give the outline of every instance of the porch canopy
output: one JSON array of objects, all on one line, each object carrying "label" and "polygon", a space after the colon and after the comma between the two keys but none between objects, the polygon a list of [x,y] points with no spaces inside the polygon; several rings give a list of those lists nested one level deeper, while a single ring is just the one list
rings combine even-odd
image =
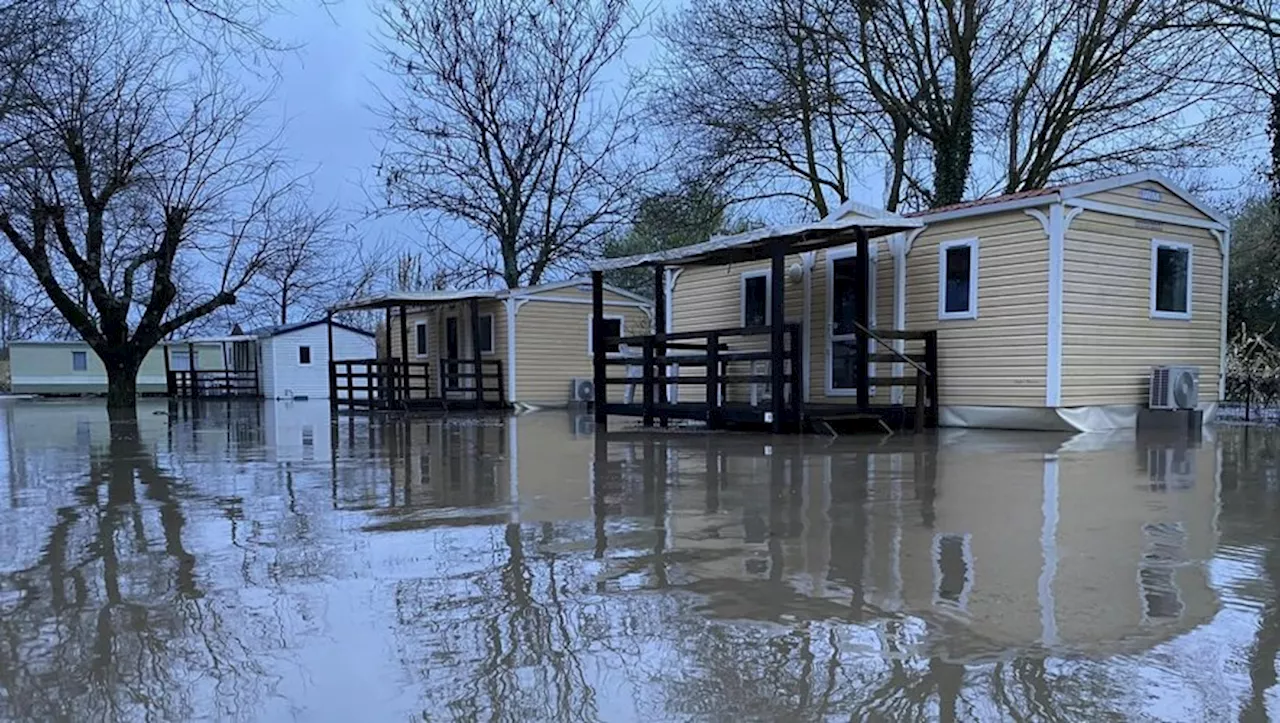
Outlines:
[{"label": "porch canopy", "polygon": [[767,260],[781,247],[784,255],[835,247],[922,227],[923,221],[885,212],[876,216],[850,216],[797,225],[765,227],[740,234],[714,237],[705,242],[668,250],[625,257],[601,259],[591,264],[591,271],[608,271],[643,266],[665,266],[718,265]]},{"label": "porch canopy", "polygon": [[[350,388],[354,378],[378,377],[384,389],[377,394],[370,393],[369,406],[395,408],[434,405],[444,398],[446,388],[473,394],[476,408],[492,403],[505,404],[505,391],[502,387],[503,374],[500,360],[483,360],[480,327],[480,301],[505,298],[511,291],[507,289],[464,289],[459,290],[397,291],[353,299],[334,305],[327,310],[327,322],[329,327],[330,393],[336,407],[339,397],[341,376]],[[471,358],[440,358],[437,383],[438,398],[431,395],[431,361],[411,361],[408,316],[411,312],[427,310],[437,306],[466,303],[471,339]],[[333,317],[336,312],[380,310],[384,311],[383,332],[387,359],[356,360],[335,358],[333,344]],[[401,357],[392,356],[394,334],[399,337]],[[497,391],[497,399],[486,399],[485,391]],[[488,381],[496,381],[498,389],[490,389],[485,386]],[[342,401],[349,404],[354,402],[349,393]],[[393,308],[399,324],[393,325]]]},{"label": "porch canopy", "polygon": [[[864,335],[869,325],[869,296],[872,285],[869,272],[869,239],[922,228],[923,221],[874,210],[797,225],[766,227],[736,235],[713,237],[709,241],[673,249],[619,258],[601,259],[591,264],[593,291],[594,386],[601,401],[595,407],[596,423],[604,427],[610,407],[622,409],[607,402],[607,358],[603,308],[603,272],[638,267],[654,268],[654,333],[645,353],[665,360],[668,344],[678,337],[667,332],[665,274],[667,267],[716,266],[770,260],[769,322],[766,328],[712,330],[710,336],[764,334],[769,336],[771,410],[761,416],[777,433],[787,427],[798,428],[804,415],[800,403],[806,370],[800,370],[800,354],[785,349],[785,258],[790,255],[847,245],[856,244],[856,285],[861,289],[854,314],[857,329],[858,407],[863,410],[869,406],[868,357]],[[650,425],[656,407],[666,406],[666,384],[654,384],[652,364],[644,363],[645,425]],[[711,424],[722,407],[714,382],[707,382],[706,418]],[[708,340],[707,358],[715,359],[714,343]],[[790,408],[785,401],[787,384],[792,385]]]}]

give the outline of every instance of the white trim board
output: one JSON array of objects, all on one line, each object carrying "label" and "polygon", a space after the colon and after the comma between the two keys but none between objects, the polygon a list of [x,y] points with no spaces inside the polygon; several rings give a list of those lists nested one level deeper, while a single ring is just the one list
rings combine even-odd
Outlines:
[{"label": "white trim board", "polygon": [[1223,230],[1224,226],[1217,222],[1191,218],[1152,210],[1128,207],[1109,203],[1083,199],[1067,199],[1062,202],[1070,207],[1124,217],[1164,224],[1209,230]]}]

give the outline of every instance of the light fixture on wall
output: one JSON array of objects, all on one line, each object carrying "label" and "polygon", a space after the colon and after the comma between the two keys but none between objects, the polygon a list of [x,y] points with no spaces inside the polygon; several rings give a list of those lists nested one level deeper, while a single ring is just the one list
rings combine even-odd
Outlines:
[{"label": "light fixture on wall", "polygon": [[788,281],[793,284],[801,282],[804,276],[804,272],[802,264],[797,262],[788,267],[786,276]]}]

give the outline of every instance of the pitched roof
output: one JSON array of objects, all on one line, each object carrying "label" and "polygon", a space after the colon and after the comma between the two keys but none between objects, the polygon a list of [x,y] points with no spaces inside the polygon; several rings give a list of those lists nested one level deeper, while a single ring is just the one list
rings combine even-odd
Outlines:
[{"label": "pitched roof", "polygon": [[1013,201],[1053,195],[1057,193],[1061,187],[1055,186],[1043,188],[1027,190],[956,203],[930,209],[905,213],[904,217],[915,218],[946,212],[998,204]]},{"label": "pitched roof", "polygon": [[788,254],[849,243],[853,238],[849,233],[860,228],[871,238],[920,227],[922,222],[883,211],[873,215],[863,214],[841,217],[828,217],[818,221],[788,226],[765,227],[739,234],[714,237],[707,241],[662,251],[625,257],[602,259],[591,264],[590,269],[600,271],[661,264],[682,265],[705,263],[727,263],[729,258],[744,260],[768,257],[767,248],[771,241],[786,241],[790,246]]},{"label": "pitched roof", "polygon": [[[260,338],[265,338],[277,336],[309,328],[327,323],[325,319],[317,319],[308,321],[296,322],[282,325],[266,326],[246,331],[245,336]],[[352,332],[372,337],[375,335],[365,330],[335,321],[332,325],[337,328],[341,328]]]},{"label": "pitched roof", "polygon": [[[963,217],[1036,206],[1083,197],[1141,183],[1157,183],[1223,228],[1229,226],[1229,220],[1222,214],[1201,201],[1169,178],[1155,171],[1142,171],[1097,180],[1068,183],[967,201],[931,209],[904,213],[903,217],[928,222],[948,218]],[[863,204],[847,201],[828,215],[827,219],[838,218],[851,214],[874,217],[876,211]]]}]

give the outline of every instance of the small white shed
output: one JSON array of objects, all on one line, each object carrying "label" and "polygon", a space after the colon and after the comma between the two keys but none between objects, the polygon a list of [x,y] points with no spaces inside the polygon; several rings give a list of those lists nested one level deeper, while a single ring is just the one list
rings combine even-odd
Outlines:
[{"label": "small white shed", "polygon": [[[298,399],[329,399],[329,370],[328,331],[326,320],[317,320],[251,330],[248,335],[258,337],[260,384],[263,397],[277,400]],[[373,359],[376,355],[375,336],[371,333],[333,321],[333,344],[335,356],[340,359]]]}]

